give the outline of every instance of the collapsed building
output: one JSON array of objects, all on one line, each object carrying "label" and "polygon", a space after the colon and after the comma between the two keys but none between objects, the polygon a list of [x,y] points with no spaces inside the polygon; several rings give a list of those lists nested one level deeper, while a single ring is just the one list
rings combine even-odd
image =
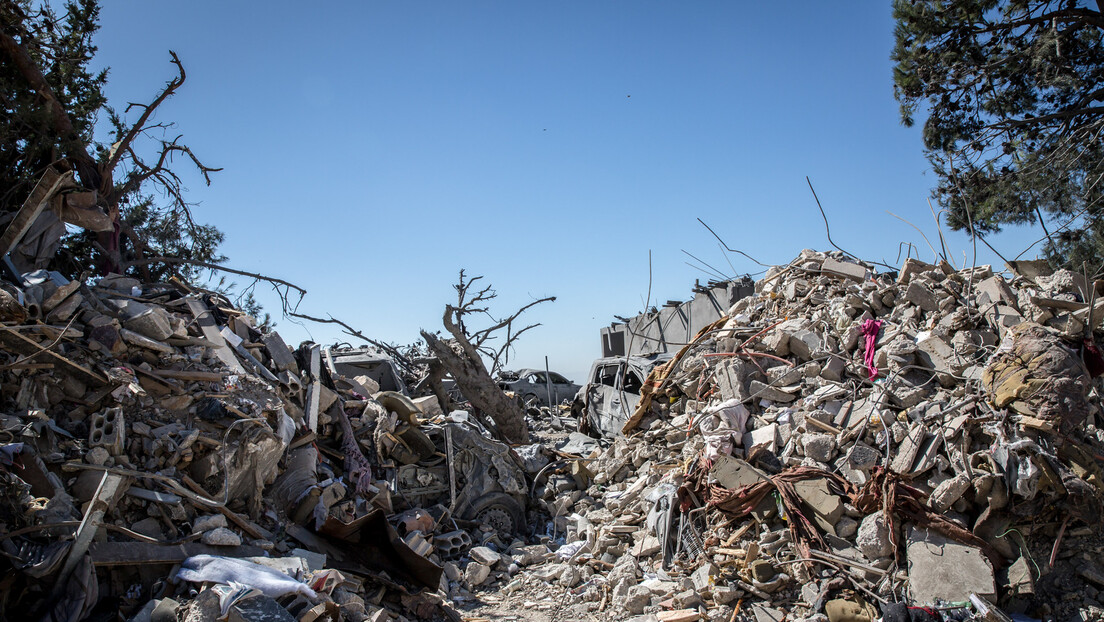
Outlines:
[{"label": "collapsed building", "polygon": [[1092,620],[1103,616],[1100,514],[1102,488],[1099,377],[1104,365],[1093,335],[1104,314],[1096,284],[1079,275],[1023,261],[1005,278],[986,266],[961,269],[907,260],[898,272],[882,274],[843,255],[805,251],[788,265],[778,266],[655,364],[634,390],[636,399],[617,429],[581,434],[565,408],[529,409],[535,426],[552,425],[534,444],[512,447],[495,439],[475,414],[405,392],[407,386],[379,352],[331,350],[308,342],[293,349],[218,294],[177,283],[147,283],[116,275],[82,283],[44,271],[25,272],[0,285],[0,551],[9,567],[0,588],[3,616],[52,620],[366,620],[461,619],[463,613],[531,611],[547,619],[730,620]]}]

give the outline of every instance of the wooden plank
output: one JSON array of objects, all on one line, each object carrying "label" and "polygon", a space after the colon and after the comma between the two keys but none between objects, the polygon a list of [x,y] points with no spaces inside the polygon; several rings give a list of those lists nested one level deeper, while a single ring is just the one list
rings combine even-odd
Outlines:
[{"label": "wooden plank", "polygon": [[266,554],[263,549],[249,545],[242,545],[234,547],[220,546],[211,546],[196,542],[170,545],[165,545],[143,542],[98,542],[92,544],[88,551],[95,566],[102,567],[111,567],[133,565],[166,564],[177,564],[193,556],[203,554],[228,557],[262,557]]},{"label": "wooden plank", "polygon": [[214,349],[218,358],[224,362],[230,370],[236,373],[244,373],[245,369],[225,342],[211,312],[201,300],[190,297],[186,299],[189,310],[195,318],[203,333],[205,339],[215,344]]},{"label": "wooden plank", "polygon": [[15,249],[19,243],[41,213],[48,205],[51,198],[64,187],[73,185],[73,175],[71,171],[60,175],[54,168],[48,168],[38,182],[0,238],[0,256],[6,255]]},{"label": "wooden plank", "polygon": [[68,556],[52,592],[57,597],[66,586],[67,581],[89,547],[98,530],[106,511],[112,507],[116,496],[120,489],[125,488],[128,482],[128,478],[105,472],[101,476],[99,484],[77,530],[74,541],[69,550]]},{"label": "wooden plank", "polygon": [[97,386],[107,385],[108,381],[106,377],[51,350],[45,349],[38,343],[14,331],[0,331],[0,342],[7,346],[13,351],[22,355],[52,363],[60,370],[70,374],[90,384]]}]

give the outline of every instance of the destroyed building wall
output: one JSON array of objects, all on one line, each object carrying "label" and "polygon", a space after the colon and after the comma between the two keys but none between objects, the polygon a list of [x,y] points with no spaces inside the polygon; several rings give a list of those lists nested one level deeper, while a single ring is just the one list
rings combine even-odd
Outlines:
[{"label": "destroyed building wall", "polygon": [[735,302],[753,293],[754,287],[749,277],[719,283],[712,281],[706,286],[695,286],[695,297],[688,301],[669,301],[661,308],[653,309],[622,322],[618,322],[600,330],[602,357],[621,356],[639,356],[660,353],[674,353],[685,344],[690,342],[698,331],[722,317]]}]

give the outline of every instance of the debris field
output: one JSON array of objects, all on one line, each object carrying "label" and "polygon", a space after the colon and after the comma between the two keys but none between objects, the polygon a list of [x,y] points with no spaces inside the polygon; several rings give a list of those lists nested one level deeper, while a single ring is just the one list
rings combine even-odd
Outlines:
[{"label": "debris field", "polygon": [[1104,316],[1101,284],[1039,262],[1015,262],[1002,270],[909,260],[887,272],[841,254],[805,250],[789,264],[772,268],[720,318],[648,374],[619,430],[586,433],[586,385],[571,404],[527,404],[530,444],[509,445],[471,404],[426,387],[427,366],[403,366],[381,351],[287,344],[217,293],[174,282],[148,283],[117,275],[77,282],[40,269],[0,285],[0,551],[8,567],[0,584],[0,610],[4,619],[179,621],[601,620],[726,621],[1104,620],[1101,502],[1104,486],[1099,377],[1104,365],[1094,334]]}]

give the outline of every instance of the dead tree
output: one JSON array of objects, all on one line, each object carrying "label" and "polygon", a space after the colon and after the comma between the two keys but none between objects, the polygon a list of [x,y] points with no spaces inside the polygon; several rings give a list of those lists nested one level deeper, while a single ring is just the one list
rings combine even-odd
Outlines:
[{"label": "dead tree", "polygon": [[[444,369],[451,374],[459,389],[475,408],[492,419],[500,436],[510,443],[528,443],[529,437],[524,409],[518,400],[508,397],[491,376],[508,362],[510,351],[519,336],[540,324],[532,324],[515,331],[514,321],[529,308],[546,301],[554,301],[556,297],[547,297],[532,301],[504,319],[496,319],[485,305],[498,294],[488,285],[474,294],[471,287],[483,277],[467,278],[461,269],[458,284],[454,286],[458,293],[456,305],[446,305],[442,323],[452,339],[442,339],[435,334],[422,330],[421,335]],[[471,314],[484,315],[492,321],[490,327],[470,332],[465,323],[465,318]],[[484,356],[491,362],[490,372],[484,362]]]},{"label": "dead tree", "polygon": [[108,111],[115,126],[116,142],[97,159],[93,156],[94,146],[79,136],[67,111],[27,47],[21,41],[32,37],[23,24],[26,17],[20,10],[10,14],[10,22],[0,29],[0,58],[12,65],[27,84],[37,92],[59,140],[65,163],[75,171],[82,188],[95,194],[95,205],[109,217],[111,225],[104,230],[97,230],[97,245],[106,258],[104,272],[121,270],[123,261],[120,249],[120,236],[129,240],[140,259],[147,253],[146,243],[120,216],[120,202],[151,184],[171,198],[171,209],[182,213],[192,234],[198,228],[192,217],[190,206],[183,198],[181,180],[170,165],[174,156],[190,160],[210,185],[210,173],[223,170],[203,164],[187,146],[180,143],[180,136],[171,140],[155,139],[159,144],[156,156],[146,161],[140,158],[134,144],[142,137],[151,138],[154,132],[167,130],[171,125],[151,122],[155,111],[183,85],[186,79],[185,69],[174,51],[169,53],[177,73],[149,104],[130,103],[125,112],[138,108],[142,112],[136,121],[128,126],[112,110]]}]

